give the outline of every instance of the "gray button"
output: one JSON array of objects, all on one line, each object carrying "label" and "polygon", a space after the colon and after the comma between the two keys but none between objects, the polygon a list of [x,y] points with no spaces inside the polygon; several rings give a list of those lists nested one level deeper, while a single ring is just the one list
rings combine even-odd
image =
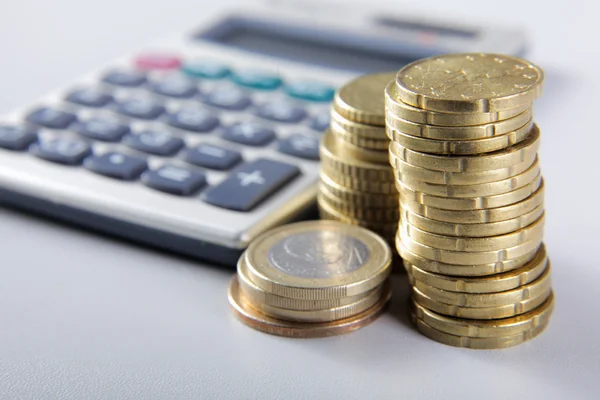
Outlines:
[{"label": "gray button", "polygon": [[306,117],[306,112],[304,108],[288,102],[282,101],[277,102],[271,102],[261,105],[256,111],[256,115],[262,118],[279,122],[288,123],[298,123]]},{"label": "gray button", "polygon": [[204,133],[209,132],[216,128],[219,124],[219,119],[209,111],[205,109],[189,108],[185,108],[168,116],[168,123],[172,126],[182,129],[199,133]]},{"label": "gray button", "polygon": [[52,129],[65,129],[76,120],[76,116],[70,113],[50,108],[40,108],[29,114],[26,118],[28,122]]},{"label": "gray button", "polygon": [[150,88],[156,93],[170,97],[183,98],[189,98],[194,96],[197,92],[196,84],[191,80],[182,76],[176,75],[171,75],[162,78],[152,83]]},{"label": "gray button", "polygon": [[280,152],[294,156],[311,160],[319,160],[319,139],[311,136],[298,134],[295,134],[281,140],[278,144],[278,149]]},{"label": "gray button", "polygon": [[120,86],[129,87],[136,87],[141,85],[147,80],[144,74],[138,71],[128,70],[115,70],[108,73],[104,76],[102,80],[107,83]]},{"label": "gray button", "polygon": [[169,165],[165,165],[158,169],[145,172],[142,177],[143,182],[148,186],[157,190],[181,196],[189,196],[196,192],[206,184],[206,177],[201,171],[194,171],[177,166]]},{"label": "gray button", "polygon": [[281,162],[262,158],[243,165],[232,172],[229,177],[218,185],[211,188],[204,192],[202,199],[208,203],[220,207],[240,211],[248,211],[255,207],[260,203],[272,195],[300,174],[299,167]]},{"label": "gray button", "polygon": [[0,148],[19,151],[27,149],[31,143],[33,143],[36,139],[36,130],[19,126],[9,125],[0,125]]},{"label": "gray button", "polygon": [[205,103],[213,106],[230,110],[240,111],[246,109],[251,103],[251,99],[244,91],[237,88],[227,86],[223,86],[215,89],[206,95],[204,98]]},{"label": "gray button", "polygon": [[99,156],[93,156],[86,159],[84,165],[88,169],[94,172],[105,176],[123,180],[134,180],[138,178],[147,167],[147,163],[144,159],[116,152],[112,152]]},{"label": "gray button", "polygon": [[187,162],[201,167],[218,170],[227,170],[233,167],[243,160],[240,153],[236,151],[218,146],[209,144],[202,144],[194,148],[187,150],[185,158]]},{"label": "gray button", "polygon": [[90,88],[88,89],[83,89],[74,91],[69,94],[66,98],[67,101],[77,104],[89,107],[101,107],[105,106],[112,101],[112,96],[97,90]]},{"label": "gray button", "polygon": [[184,145],[184,141],[180,138],[176,137],[165,131],[155,130],[148,130],[136,134],[132,134],[127,136],[124,141],[128,146],[135,149],[146,153],[163,156],[167,156],[172,155],[179,151]]},{"label": "gray button", "polygon": [[91,150],[89,146],[85,141],[77,139],[61,138],[40,138],[37,143],[32,144],[29,151],[36,156],[43,159],[54,162],[67,165],[80,165],[85,157],[91,153]]},{"label": "gray button", "polygon": [[149,98],[138,97],[140,98],[133,98],[120,101],[117,105],[117,111],[122,114],[130,117],[149,120],[155,119],[165,112],[165,108],[161,105]]},{"label": "gray button", "polygon": [[275,131],[261,124],[254,122],[244,122],[228,126],[223,132],[222,137],[227,140],[234,142],[252,146],[262,146],[267,144],[275,138]]},{"label": "gray button", "polygon": [[110,142],[116,142],[121,140],[130,130],[128,126],[123,124],[116,120],[107,118],[96,117],[80,123],[76,129],[79,134],[88,138],[98,140]]}]

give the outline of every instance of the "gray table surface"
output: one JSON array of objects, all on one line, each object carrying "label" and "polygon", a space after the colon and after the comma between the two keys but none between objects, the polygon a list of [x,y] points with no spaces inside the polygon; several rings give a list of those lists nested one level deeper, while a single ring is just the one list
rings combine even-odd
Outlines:
[{"label": "gray table surface", "polygon": [[[395,279],[396,294],[390,311],[374,324],[350,335],[320,340],[293,340],[260,334],[237,322],[227,309],[226,288],[231,272],[110,239],[9,210],[0,208],[0,399],[222,398],[226,399],[397,398],[502,398],[600,398],[600,308],[599,304],[600,270],[597,264],[599,210],[597,180],[598,119],[599,57],[596,40],[600,35],[593,2],[576,1],[540,8],[541,2],[504,1],[500,4],[457,0],[420,4],[433,15],[464,15],[466,19],[503,22],[527,26],[535,44],[528,56],[543,66],[547,73],[546,93],[536,108],[536,118],[543,131],[542,162],[547,185],[547,212],[546,243],[551,254],[557,306],[550,329],[532,342],[504,351],[472,351],[444,346],[419,335],[406,318],[406,285],[402,277]],[[197,15],[215,4],[199,1],[172,0],[168,2],[56,0],[52,2],[0,1],[0,112],[23,104],[96,66],[176,29],[193,26]],[[380,2],[401,12],[398,2]]]}]

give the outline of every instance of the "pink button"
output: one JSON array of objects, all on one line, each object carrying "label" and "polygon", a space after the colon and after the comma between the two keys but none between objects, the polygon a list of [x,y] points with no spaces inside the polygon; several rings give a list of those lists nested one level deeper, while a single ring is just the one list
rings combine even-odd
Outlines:
[{"label": "pink button", "polygon": [[179,57],[172,55],[168,54],[152,53],[147,54],[143,54],[139,56],[134,59],[134,63],[137,68],[145,70],[156,69],[162,70],[179,68],[181,61]]}]

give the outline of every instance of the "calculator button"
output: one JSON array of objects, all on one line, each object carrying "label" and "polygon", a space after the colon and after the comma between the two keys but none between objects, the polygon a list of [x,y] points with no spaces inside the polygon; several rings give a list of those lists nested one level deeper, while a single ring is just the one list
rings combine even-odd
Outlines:
[{"label": "calculator button", "polygon": [[295,134],[281,140],[278,144],[278,150],[283,153],[302,158],[313,160],[319,160],[319,138],[297,134]]},{"label": "calculator button", "polygon": [[194,148],[188,149],[185,156],[185,160],[190,163],[202,167],[218,170],[228,170],[242,161],[242,157],[239,152],[210,144],[202,144]]},{"label": "calculator button", "polygon": [[120,141],[130,130],[128,126],[123,124],[116,120],[104,118],[92,118],[92,119],[82,122],[78,126],[76,130],[81,135],[91,139],[112,142]]},{"label": "calculator button", "polygon": [[299,99],[317,102],[328,102],[332,101],[335,93],[335,89],[328,85],[316,82],[310,82],[298,82],[289,84],[285,86],[284,91],[291,97],[297,98]]},{"label": "calculator button", "polygon": [[274,90],[281,86],[283,81],[279,76],[265,71],[253,70],[247,70],[245,71],[240,71],[234,72],[231,76],[231,80],[238,84],[238,85],[255,89],[266,90]]},{"label": "calculator button", "polygon": [[57,163],[68,165],[80,165],[85,157],[91,153],[91,150],[88,144],[84,140],[65,138],[40,138],[37,143],[32,144],[30,148],[31,153],[40,158]]},{"label": "calculator button", "polygon": [[129,70],[117,70],[107,73],[102,79],[105,83],[109,83],[115,85],[127,87],[137,87],[141,85],[146,82],[146,76],[142,72]]},{"label": "calculator button", "polygon": [[67,101],[77,104],[89,107],[101,107],[105,106],[112,101],[112,96],[94,89],[82,89],[71,92],[66,98]]},{"label": "calculator button", "polygon": [[271,102],[261,105],[256,111],[256,115],[262,118],[274,121],[286,123],[297,123],[306,117],[306,111],[302,108],[287,102],[279,101],[281,102]]},{"label": "calculator button", "polygon": [[251,103],[250,97],[243,91],[237,88],[231,87],[221,87],[216,89],[209,93],[204,98],[204,102],[213,106],[230,110],[239,111],[246,109]]},{"label": "calculator button", "polygon": [[146,153],[163,156],[167,156],[172,155],[179,151],[184,145],[184,141],[180,138],[176,137],[165,131],[148,130],[135,134],[131,134],[126,137],[124,141],[129,147]]},{"label": "calculator button", "polygon": [[309,120],[309,126],[314,130],[322,133],[329,128],[330,122],[330,112],[323,112],[313,116]]},{"label": "calculator button", "polygon": [[168,116],[168,123],[172,126],[182,129],[199,133],[203,133],[211,131],[217,127],[219,123],[218,118],[211,114],[211,112],[205,109],[185,108]]},{"label": "calculator button", "polygon": [[149,120],[155,119],[159,116],[164,113],[165,109],[163,106],[148,98],[133,98],[122,101],[117,104],[117,111],[122,114],[131,117]]},{"label": "calculator button", "polygon": [[156,81],[151,84],[151,90],[158,94],[179,98],[189,98],[194,96],[197,92],[197,88],[194,82],[184,77],[175,75],[173,76],[168,76]]},{"label": "calculator button", "polygon": [[214,62],[207,61],[201,60],[193,60],[185,63],[182,67],[183,72],[190,76],[198,78],[213,79],[221,79],[229,75],[231,71],[226,65]]},{"label": "calculator button", "polygon": [[70,124],[76,120],[76,116],[73,114],[58,110],[49,108],[41,108],[29,114],[26,118],[28,122],[48,128],[55,129],[66,129]]},{"label": "calculator button", "polygon": [[201,171],[193,171],[178,166],[168,165],[164,165],[158,169],[145,172],[142,176],[142,181],[148,186],[154,189],[165,192],[182,196],[188,196],[193,194],[206,185],[206,177]]},{"label": "calculator button", "polygon": [[123,180],[136,180],[147,168],[147,164],[144,159],[115,152],[111,152],[100,156],[93,156],[86,159],[84,165],[86,168],[94,172],[105,176]]},{"label": "calculator button", "polygon": [[181,62],[179,57],[173,55],[167,54],[154,53],[152,54],[143,54],[139,56],[134,59],[134,63],[137,68],[144,70],[161,70],[174,69],[179,68]]},{"label": "calculator button", "polygon": [[223,132],[222,137],[227,140],[234,142],[252,146],[262,146],[272,141],[276,136],[275,131],[258,123],[250,122],[243,122],[227,127]]},{"label": "calculator button", "polygon": [[210,188],[204,192],[202,198],[205,202],[220,207],[240,211],[248,211],[273,194],[300,174],[299,168],[293,165],[267,159],[257,159],[238,168],[230,174],[230,176],[218,185]]},{"label": "calculator button", "polygon": [[23,127],[8,125],[0,125],[0,148],[19,151],[27,149],[28,146],[36,140],[36,132],[35,130]]}]

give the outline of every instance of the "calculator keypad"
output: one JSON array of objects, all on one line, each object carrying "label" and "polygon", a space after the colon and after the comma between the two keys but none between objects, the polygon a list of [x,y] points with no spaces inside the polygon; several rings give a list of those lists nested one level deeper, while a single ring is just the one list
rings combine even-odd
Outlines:
[{"label": "calculator keypad", "polygon": [[[319,132],[326,130],[330,121],[327,102],[331,101],[334,91],[330,86],[306,81],[287,83],[277,74],[261,70],[233,70],[223,64],[207,60],[184,61],[168,54],[151,54],[134,58],[134,68],[113,68],[100,77],[99,84],[77,87],[64,95],[65,106],[39,108],[26,115],[26,126],[0,125],[0,147],[15,150],[29,150],[34,155],[45,160],[66,165],[81,165],[99,175],[125,181],[139,180],[150,189],[178,196],[198,196],[210,205],[238,211],[249,211],[298,176],[300,171],[293,158],[318,161]],[[289,162],[282,162],[267,156],[285,153]],[[34,127],[54,130],[51,135],[41,134]]]}]

